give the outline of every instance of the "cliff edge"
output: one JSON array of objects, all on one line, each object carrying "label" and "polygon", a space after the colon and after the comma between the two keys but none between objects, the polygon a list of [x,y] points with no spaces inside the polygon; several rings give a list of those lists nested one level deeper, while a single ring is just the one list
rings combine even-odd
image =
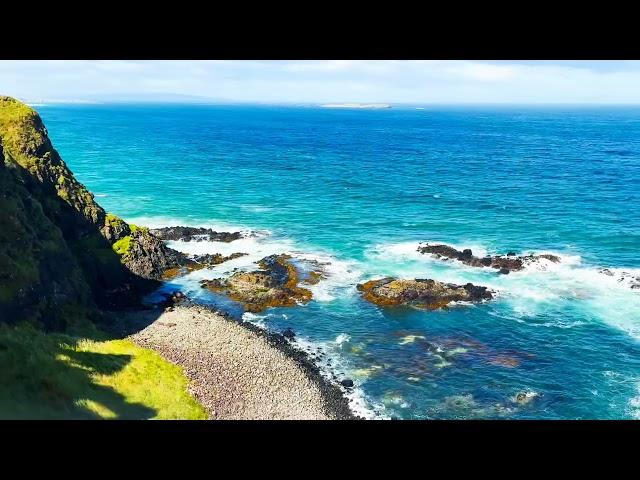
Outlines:
[{"label": "cliff edge", "polygon": [[141,295],[158,286],[158,281],[165,270],[190,263],[184,255],[168,248],[145,228],[131,225],[114,215],[106,213],[83,184],[79,182],[53,147],[44,124],[36,111],[11,97],[0,97],[0,321],[33,320],[53,329],[64,328],[66,320],[75,313],[89,311],[95,308],[115,309],[136,304]]}]

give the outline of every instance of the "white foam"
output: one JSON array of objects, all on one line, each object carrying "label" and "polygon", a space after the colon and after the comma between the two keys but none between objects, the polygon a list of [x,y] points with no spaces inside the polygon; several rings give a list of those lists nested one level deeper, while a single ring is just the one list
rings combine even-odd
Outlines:
[{"label": "white foam", "polygon": [[628,404],[628,408],[630,416],[634,419],[640,420],[640,383],[637,386],[637,395],[631,398]]},{"label": "white foam", "polygon": [[246,211],[257,213],[259,213],[268,212],[273,210],[273,208],[268,206],[260,205],[246,204],[248,205],[240,205],[240,209]]},{"label": "white foam", "polygon": [[[640,268],[609,268],[610,276],[603,272],[604,268],[584,263],[581,256],[575,252],[529,251],[518,253],[519,256],[549,254],[558,256],[561,261],[555,262],[542,258],[527,264],[523,270],[500,276],[494,268],[470,267],[456,260],[447,261],[418,253],[418,242],[402,242],[376,245],[365,252],[368,261],[366,279],[387,275],[405,278],[431,278],[458,284],[472,283],[485,286],[499,293],[497,300],[510,307],[516,319],[527,322],[552,309],[560,309],[562,303],[573,302],[573,307],[582,310],[584,317],[609,324],[626,332],[636,338],[640,339],[640,289],[631,289],[640,275]],[[536,326],[555,326],[561,328],[579,327],[585,323],[565,318],[560,318],[544,323],[535,323]],[[445,243],[459,250],[470,247],[477,257],[491,253],[491,249],[478,245],[467,243],[457,246],[450,243],[429,241],[428,243]]]},{"label": "white foam", "polygon": [[355,370],[348,360],[341,353],[341,349],[348,341],[348,335],[343,333],[338,336],[334,342],[328,342],[312,341],[305,337],[296,336],[293,342],[296,347],[305,352],[321,352],[326,353],[324,357],[316,360],[315,364],[319,367],[321,375],[327,380],[337,385],[337,383],[333,378],[334,371],[335,373],[343,372],[343,376],[352,378],[354,384],[353,388],[347,389],[340,387],[343,391],[345,396],[349,401],[349,407],[354,414],[367,419],[385,419],[389,417],[385,415],[385,409],[384,405],[373,402],[367,398],[362,387],[362,383],[367,380],[360,378],[352,374]]},{"label": "white foam", "polygon": [[[334,377],[340,375],[347,377],[354,370],[340,352],[344,344],[349,343],[350,337],[347,333],[340,333],[333,342],[314,341],[304,336],[296,335],[291,342],[295,348],[309,355],[313,353],[317,354],[324,353],[323,357],[317,356],[314,361],[318,367],[322,376],[329,382],[339,386]],[[349,401],[350,410],[356,415],[369,419],[380,419],[387,418],[381,413],[384,409],[383,405],[374,404],[368,400],[355,374],[354,387],[348,390],[340,386],[345,396]],[[270,313],[260,315],[247,312],[243,314],[242,319],[268,331],[270,330],[267,320],[274,315]],[[285,319],[287,315],[282,315]]]}]

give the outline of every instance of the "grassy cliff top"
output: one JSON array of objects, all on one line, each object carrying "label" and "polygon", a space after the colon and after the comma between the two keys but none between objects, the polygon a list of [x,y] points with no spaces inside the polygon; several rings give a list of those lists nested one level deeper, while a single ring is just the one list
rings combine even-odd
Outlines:
[{"label": "grassy cliff top", "polygon": [[11,97],[4,96],[0,96],[0,135],[7,150],[25,155],[34,154],[43,144],[47,143],[47,133],[38,114],[34,109],[23,103]]},{"label": "grassy cliff top", "polygon": [[6,161],[13,162],[21,167],[30,175],[46,186],[54,187],[58,196],[92,223],[102,227],[104,223],[104,211],[94,200],[93,196],[82,183],[77,180],[52,145],[45,127],[38,113],[32,108],[16,99],[5,96],[0,96],[0,140],[4,147]]}]

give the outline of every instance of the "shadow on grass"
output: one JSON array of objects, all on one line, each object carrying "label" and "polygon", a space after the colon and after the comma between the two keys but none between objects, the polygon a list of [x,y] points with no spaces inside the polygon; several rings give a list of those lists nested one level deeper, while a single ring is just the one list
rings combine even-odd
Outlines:
[{"label": "shadow on grass", "polygon": [[[142,404],[133,403],[113,388],[99,383],[100,376],[113,376],[121,372],[134,360],[131,355],[109,352],[109,340],[122,337],[116,334],[103,334],[110,329],[109,322],[100,324],[106,317],[94,314],[99,310],[116,310],[136,307],[142,295],[158,287],[159,282],[139,277],[128,270],[100,231],[104,214],[97,210],[93,221],[60,197],[53,182],[44,176],[40,179],[6,155],[0,138],[0,226],[0,285],[6,295],[0,297],[0,418],[93,418],[146,419],[156,416],[157,411]],[[40,157],[47,155],[49,164],[62,168],[63,161],[47,140],[34,155]],[[11,282],[23,271],[38,271],[38,276],[19,278],[26,282],[19,295],[12,295]],[[90,326],[81,332],[71,324],[77,323],[75,316]],[[41,324],[41,329],[21,324],[28,319]],[[152,323],[161,311],[151,311],[146,324]],[[100,343],[99,349],[91,340]]]},{"label": "shadow on grass", "polygon": [[124,396],[109,386],[101,384],[95,379],[102,375],[109,376],[122,371],[132,360],[132,355],[83,351],[91,345],[62,334],[46,334],[30,327],[10,327],[2,326],[0,330],[0,363],[3,367],[0,372],[0,419],[98,419],[103,418],[126,419],[148,419],[156,416],[157,411],[142,404],[128,402]]}]

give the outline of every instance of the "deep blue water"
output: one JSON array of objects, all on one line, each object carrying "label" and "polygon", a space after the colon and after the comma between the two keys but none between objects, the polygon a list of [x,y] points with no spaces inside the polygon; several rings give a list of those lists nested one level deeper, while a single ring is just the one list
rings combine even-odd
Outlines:
[{"label": "deep blue water", "polygon": [[[199,288],[198,279],[215,277],[236,267],[246,268],[266,254],[284,251],[329,262],[329,278],[314,287],[315,300],[304,306],[271,310],[264,315],[244,317],[278,331],[290,325],[298,334],[302,346],[323,347],[339,377],[354,378],[362,401],[382,416],[408,418],[634,418],[640,415],[640,289],[632,290],[621,272],[640,274],[640,108],[462,108],[397,108],[375,111],[295,107],[99,105],[38,107],[54,144],[73,171],[106,209],[136,223],[151,225],[188,224],[257,230],[260,236],[227,244],[208,243],[172,245],[190,251],[246,251],[253,254],[210,270],[197,272],[172,284],[207,302],[222,302]],[[477,283],[499,290],[498,298],[488,303],[433,312],[404,309],[382,309],[360,300],[354,284],[385,275]],[[474,253],[556,252],[563,261],[500,277],[491,269],[476,269],[428,258],[416,252],[418,242],[437,241],[474,249]],[[518,392],[529,392],[533,399],[524,406],[513,401]],[[603,266],[612,269],[613,277],[598,272]]]}]

